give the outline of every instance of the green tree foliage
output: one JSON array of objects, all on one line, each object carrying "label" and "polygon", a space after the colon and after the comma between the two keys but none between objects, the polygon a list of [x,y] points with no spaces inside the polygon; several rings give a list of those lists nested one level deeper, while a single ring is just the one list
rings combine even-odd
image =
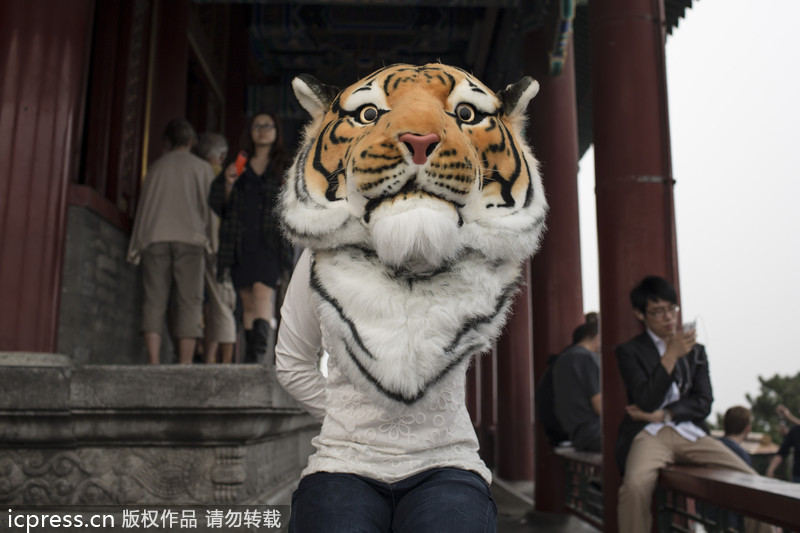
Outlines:
[{"label": "green tree foliage", "polygon": [[759,375],[760,389],[760,394],[754,398],[749,394],[745,394],[753,415],[753,431],[769,434],[774,442],[780,444],[783,438],[779,430],[780,420],[776,412],[776,407],[781,404],[786,405],[794,415],[800,417],[800,371],[794,376],[783,376],[775,375],[767,380]]}]

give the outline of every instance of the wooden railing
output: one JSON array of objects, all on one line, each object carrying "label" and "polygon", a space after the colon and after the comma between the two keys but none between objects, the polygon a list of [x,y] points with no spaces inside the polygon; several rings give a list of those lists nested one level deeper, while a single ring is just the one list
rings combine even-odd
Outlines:
[{"label": "wooden railing", "polygon": [[[784,528],[784,532],[800,530],[800,485],[774,479],[707,467],[670,465],[660,471],[653,509],[659,532],[691,531],[691,522],[702,524],[707,532],[743,531],[745,520],[759,521]],[[564,503],[566,511],[603,530],[602,455],[597,453],[578,452],[568,447],[559,447],[554,451],[562,460],[566,472]]]},{"label": "wooden railing", "polygon": [[656,513],[659,531],[683,531],[687,521],[702,523],[707,531],[738,531],[744,521],[736,519],[736,515],[779,526],[789,531],[800,531],[800,484],[707,467],[671,465],[661,470],[659,478]]},{"label": "wooden railing", "polygon": [[569,447],[557,447],[554,451],[563,460],[565,471],[565,496],[564,503],[566,510],[570,513],[600,529],[603,528],[602,461],[601,453],[581,452]]}]

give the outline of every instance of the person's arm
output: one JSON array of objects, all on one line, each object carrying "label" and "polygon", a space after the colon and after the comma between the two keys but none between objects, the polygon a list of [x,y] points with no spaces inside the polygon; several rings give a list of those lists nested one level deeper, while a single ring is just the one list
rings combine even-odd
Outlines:
[{"label": "person's arm", "polygon": [[690,330],[688,331],[678,331],[671,336],[667,341],[666,350],[661,359],[661,364],[665,369],[668,374],[672,375],[674,369],[679,360],[691,353],[696,343],[696,330]]},{"label": "person's arm", "polygon": [[766,471],[766,477],[773,478],[776,470],[780,465],[783,459],[782,455],[775,454],[772,458]]},{"label": "person's arm", "polygon": [[209,205],[216,214],[222,218],[225,216],[225,211],[228,206],[233,189],[236,182],[239,178],[238,169],[232,164],[224,168],[211,184],[208,200]]},{"label": "person's arm", "polygon": [[594,395],[590,398],[591,404],[593,409],[598,416],[602,416],[602,395],[599,393]]},{"label": "person's arm", "polygon": [[776,412],[787,420],[794,425],[800,425],[800,418],[794,416],[791,412],[785,405],[781,404],[776,408]]},{"label": "person's arm", "polygon": [[780,447],[775,455],[771,460],[766,473],[767,477],[774,477],[774,472],[781,463],[784,458],[788,455],[795,439],[793,437],[793,432],[800,432],[800,426],[795,426],[784,437]]},{"label": "person's arm", "polygon": [[213,170],[210,164],[204,161],[201,180],[201,186],[199,189],[199,205],[205,225],[207,244],[206,248],[207,254],[207,264],[213,261],[213,257],[218,248],[218,237],[217,226],[214,219],[216,215],[210,208],[208,200],[210,193],[210,186],[214,179]]},{"label": "person's arm", "polygon": [[664,411],[661,409],[649,412],[644,411],[635,404],[631,404],[625,407],[626,412],[632,419],[637,421],[654,422],[659,423],[664,421]]},{"label": "person's arm", "polygon": [[580,386],[584,392],[589,398],[592,409],[598,416],[602,416],[602,402],[600,369],[594,355],[586,354],[577,360],[579,378],[582,382]]},{"label": "person's arm", "polygon": [[141,240],[141,228],[143,213],[145,209],[145,205],[148,200],[150,195],[149,190],[152,186],[154,169],[158,168],[155,163],[150,169],[144,179],[136,207],[136,211],[127,254],[127,261],[135,265],[140,264],[142,251]]},{"label": "person's arm", "polygon": [[[704,419],[710,414],[713,398],[707,358],[704,347],[698,344],[694,346],[691,354],[686,357],[693,359],[694,369],[689,390],[677,401],[667,405],[664,409],[669,411],[673,421],[678,422]],[[687,369],[692,367],[687,364]]]},{"label": "person's arm", "polygon": [[227,202],[228,196],[226,192],[226,184],[225,171],[223,170],[212,182],[209,190],[208,203],[212,211],[219,216],[223,217],[224,210]]},{"label": "person's arm", "polygon": [[659,408],[672,382],[672,377],[661,364],[656,364],[649,373],[640,362],[634,350],[630,344],[622,344],[616,350],[617,362],[626,391],[629,399],[643,411],[652,412]]},{"label": "person's arm", "polygon": [[287,392],[305,407],[309,413],[319,419],[325,417],[326,381],[319,368],[319,360],[321,353],[321,334],[319,320],[313,303],[310,285],[310,252],[306,249],[298,262],[288,287],[281,310],[281,320],[276,347],[276,371],[278,380]]}]

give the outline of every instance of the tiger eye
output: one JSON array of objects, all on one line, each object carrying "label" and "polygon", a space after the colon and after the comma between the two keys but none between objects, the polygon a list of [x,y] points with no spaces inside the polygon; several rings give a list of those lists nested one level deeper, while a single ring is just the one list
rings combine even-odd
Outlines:
[{"label": "tiger eye", "polygon": [[472,105],[464,103],[457,105],[456,114],[459,119],[464,122],[469,122],[475,119],[476,114],[474,109]]},{"label": "tiger eye", "polygon": [[371,105],[366,105],[361,108],[359,115],[359,120],[363,123],[369,123],[375,121],[378,117],[378,111],[376,107]]}]

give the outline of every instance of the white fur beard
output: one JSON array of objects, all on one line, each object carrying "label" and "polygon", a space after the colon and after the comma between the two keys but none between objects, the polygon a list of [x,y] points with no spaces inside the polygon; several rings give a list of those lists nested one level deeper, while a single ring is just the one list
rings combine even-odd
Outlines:
[{"label": "white fur beard", "polygon": [[382,263],[393,268],[405,268],[412,271],[419,272],[434,270],[453,259],[462,248],[458,223],[458,216],[453,207],[438,200],[414,198],[410,200],[399,200],[379,206],[371,215],[371,231],[373,246]]}]

